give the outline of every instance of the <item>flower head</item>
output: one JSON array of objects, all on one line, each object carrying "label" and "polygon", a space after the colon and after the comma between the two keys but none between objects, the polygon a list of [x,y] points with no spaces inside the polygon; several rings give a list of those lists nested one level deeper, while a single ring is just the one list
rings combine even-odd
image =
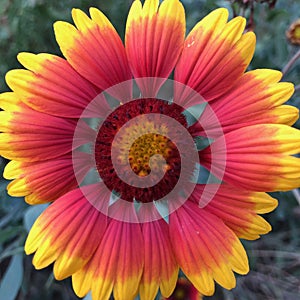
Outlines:
[{"label": "flower head", "polygon": [[291,24],[287,32],[286,31],[286,35],[288,39],[291,43],[296,45],[300,45],[300,19],[297,20]]},{"label": "flower head", "polygon": [[168,298],[163,298],[160,300],[201,300],[202,298],[201,294],[197,291],[193,285],[186,279],[182,277],[180,277],[177,282],[175,289],[172,295]]},{"label": "flower head", "polygon": [[[168,298],[175,288],[180,268],[201,295],[214,294],[214,281],[229,290],[235,286],[235,273],[246,274],[249,268],[246,254],[239,238],[254,240],[272,229],[259,214],[270,212],[277,206],[277,201],[266,193],[278,190],[290,190],[300,185],[300,160],[293,155],[300,151],[300,132],[290,127],[298,118],[298,109],[284,104],[293,93],[293,84],[280,82],[281,72],[264,69],[246,72],[255,49],[255,36],[252,32],[244,33],[245,19],[238,17],[228,22],[228,11],[222,8],[214,11],[199,22],[185,38],[185,23],[184,8],[178,0],[146,0],[144,4],[135,0],[130,9],[126,25],[125,46],[109,21],[98,9],[90,8],[90,17],[78,9],[71,11],[75,26],[65,22],[56,22],[54,28],[57,41],[65,58],[47,54],[20,53],[17,58],[26,69],[9,71],[6,80],[12,91],[0,95],[1,115],[0,154],[10,160],[3,175],[13,181],[7,186],[11,196],[25,196],[26,203],[33,204],[53,202],[41,215],[32,227],[25,245],[26,254],[34,253],[33,264],[38,270],[54,262],[54,275],[58,280],[71,276],[75,293],[81,298],[91,290],[93,299],[107,300],[113,292],[115,299],[133,299],[138,293],[142,300],[154,299],[159,289],[163,297]],[[174,70],[174,80],[167,79]]]}]

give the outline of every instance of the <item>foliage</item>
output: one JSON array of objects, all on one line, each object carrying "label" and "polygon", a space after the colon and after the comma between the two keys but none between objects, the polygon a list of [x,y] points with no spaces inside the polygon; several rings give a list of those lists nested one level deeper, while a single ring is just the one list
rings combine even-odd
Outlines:
[{"label": "foliage", "polygon": [[[232,291],[228,291],[218,288],[215,296],[205,298],[210,299],[245,299],[296,299],[300,292],[300,220],[299,196],[296,191],[276,194],[280,204],[278,209],[266,217],[273,226],[273,232],[257,241],[244,243],[248,251],[252,271],[246,277],[237,277],[237,288]],[[90,6],[99,7],[110,18],[120,34],[123,38],[127,12],[130,6],[131,0],[100,1],[92,0],[55,0],[51,1],[41,0],[0,0],[0,92],[9,90],[4,81],[5,74],[9,69],[21,67],[16,60],[17,52],[27,51],[35,53],[46,52],[60,55],[53,33],[52,24],[57,20],[71,21],[71,7],[78,7],[87,12]],[[58,282],[53,278],[51,267],[41,271],[34,270],[31,264],[31,257],[26,257],[23,253],[23,245],[30,226],[45,206],[28,207],[21,198],[8,197],[5,186],[9,183],[1,177],[0,182],[0,298],[7,300],[42,299],[46,300],[57,299],[78,299],[72,291],[70,280]],[[246,16],[257,36],[257,46],[255,55],[250,68],[272,68],[281,70],[299,48],[288,43],[285,36],[285,32],[290,24],[299,17],[300,5],[299,1],[285,0],[278,0],[274,8],[270,9],[267,1],[253,1],[254,12],[242,4],[248,1],[188,0],[183,0],[186,10],[188,31],[200,19],[210,11],[220,6],[224,6],[230,9],[232,15],[236,13]],[[297,90],[290,102],[296,106],[300,107],[300,60],[298,60],[283,78],[296,84]],[[4,159],[0,158],[0,175],[6,163]]]}]

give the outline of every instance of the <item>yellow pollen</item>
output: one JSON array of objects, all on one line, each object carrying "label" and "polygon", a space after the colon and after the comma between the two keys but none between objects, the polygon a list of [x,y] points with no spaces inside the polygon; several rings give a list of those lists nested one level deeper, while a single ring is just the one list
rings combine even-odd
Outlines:
[{"label": "yellow pollen", "polygon": [[172,152],[170,147],[172,143],[164,136],[156,134],[151,133],[140,136],[132,145],[129,151],[129,162],[132,169],[135,173],[142,177],[147,176],[151,171],[158,172],[162,166],[166,172],[168,170],[171,168],[167,165],[161,166],[159,161],[154,157],[152,163],[150,170],[150,159],[153,154],[160,155],[166,160]]},{"label": "yellow pollen", "polygon": [[186,297],[185,292],[183,289],[178,289],[175,293],[175,298],[179,300],[183,299],[181,300],[185,299],[185,295]]},{"label": "yellow pollen", "polygon": [[297,26],[295,29],[294,34],[295,38],[300,39],[300,26]]},{"label": "yellow pollen", "polygon": [[150,174],[150,172],[161,172],[162,169],[165,172],[169,171],[171,167],[168,162],[176,153],[176,148],[175,144],[171,142],[167,136],[168,132],[167,126],[163,124],[156,124],[153,122],[145,121],[147,122],[132,125],[125,128],[123,132],[118,136],[112,150],[114,153],[118,153],[117,158],[118,163],[124,166],[129,164],[132,170],[139,176],[144,177]]}]

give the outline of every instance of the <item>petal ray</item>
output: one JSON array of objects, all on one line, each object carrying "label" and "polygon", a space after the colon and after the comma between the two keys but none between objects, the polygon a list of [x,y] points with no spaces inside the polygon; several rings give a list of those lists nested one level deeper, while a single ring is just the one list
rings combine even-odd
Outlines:
[{"label": "petal ray", "polygon": [[154,97],[159,88],[163,82],[163,78],[168,78],[176,63],[183,47],[185,31],[185,20],[184,9],[181,3],[177,0],[164,0],[159,7],[159,1],[155,0],[146,0],[142,7],[140,0],[135,0],[132,5],[127,20],[125,42],[126,51],[132,72],[140,87],[144,96]]},{"label": "petal ray", "polygon": [[[17,60],[29,70],[18,70],[10,71],[6,77],[6,81],[13,91],[19,96],[21,100],[29,106],[38,111],[57,116],[71,118],[79,118],[86,106],[101,92],[98,88],[82,77],[73,69],[67,61],[57,56],[46,54],[42,54],[20,53]],[[100,116],[105,116],[105,109],[109,109],[107,103],[103,103],[103,111],[99,111]]]},{"label": "petal ray", "polygon": [[[238,78],[242,76],[250,61],[254,52],[255,44],[255,35],[250,32],[242,35],[245,25],[245,20],[239,17],[232,20],[226,24],[228,16],[228,11],[223,8],[214,11],[207,16],[194,27],[186,39],[183,50],[175,70],[174,80],[177,82],[183,83],[193,89],[208,101],[213,99],[222,94],[230,88]],[[187,101],[189,96],[186,91],[178,86],[175,92],[175,98],[184,105]]]},{"label": "petal ray", "polygon": [[[215,194],[215,192],[209,192],[206,187],[205,197],[209,199],[202,199],[203,195],[204,186],[198,184],[190,197],[197,203],[203,200],[208,203],[203,209],[218,217],[240,238],[251,240],[258,239],[260,235],[268,233],[271,229],[271,226],[261,217],[256,214],[269,212],[277,207],[277,201],[266,193],[257,192],[253,192],[227,185],[221,185]],[[215,191],[213,188],[211,191]]]},{"label": "petal ray", "polygon": [[[113,290],[115,300],[133,300],[137,294],[140,281],[142,275],[144,260],[144,254],[143,241],[140,224],[127,223],[111,219],[101,242],[91,261],[87,264],[85,268],[73,275],[73,286],[78,296],[83,296],[91,289],[93,298],[98,299],[108,300]],[[91,278],[89,282],[84,278]],[[128,241],[134,241],[134,243]]]},{"label": "petal ray", "polygon": [[215,216],[201,209],[194,202],[188,201],[185,204],[170,216],[170,234],[177,261],[185,274],[202,295],[212,295],[214,291],[214,280],[224,287],[231,290],[235,285],[235,279],[233,271],[243,274],[247,273],[249,269],[246,253],[236,235],[219,219]]},{"label": "petal ray", "polygon": [[[54,270],[55,277],[58,279],[63,279],[71,275],[83,267],[89,261],[99,244],[106,228],[106,217],[102,214],[87,201],[80,189],[76,189],[66,194],[57,200],[44,211],[34,224],[29,234],[25,244],[25,252],[29,254],[36,252],[33,259],[33,263],[37,269],[43,268],[55,261]],[[95,189],[91,187],[90,192],[95,193]]]},{"label": "petal ray", "polygon": [[[124,47],[121,40],[116,31],[104,14],[95,8],[90,8],[91,19],[86,16],[80,9],[73,9],[72,16],[77,28],[68,23],[59,21],[54,24],[54,28],[56,39],[64,56],[76,71],[85,78],[102,90],[106,89],[121,82],[131,79],[131,75],[126,56]],[[121,98],[130,96],[129,88],[128,91],[119,91]]]},{"label": "petal ray", "polygon": [[55,158],[70,152],[72,150],[73,136],[76,124],[77,123],[73,120],[64,119],[37,112],[28,108],[18,112],[0,112],[4,122],[0,126],[0,130],[4,132],[0,134],[0,151],[1,155],[7,158],[15,160],[34,161],[40,161]]},{"label": "petal ray", "polygon": [[178,275],[178,268],[171,246],[168,229],[168,224],[163,220],[158,221],[150,222],[142,225],[142,229],[145,246],[145,265],[140,287],[140,294],[141,300],[147,300],[154,299],[157,293],[159,286],[163,297],[169,297],[175,288]]},{"label": "petal ray", "polygon": [[195,136],[200,135],[204,135],[204,128],[207,135],[214,135],[221,128],[216,128],[215,118],[217,118],[222,127],[222,132],[226,133],[242,127],[258,124],[276,123],[283,124],[292,125],[298,118],[299,113],[297,108],[290,106],[281,105],[290,98],[294,91],[293,84],[285,82],[278,83],[281,77],[281,72],[273,70],[263,69],[246,72],[242,77],[238,79],[233,87],[224,94],[210,102],[210,110],[206,109],[202,115],[200,120],[189,129]]},{"label": "petal ray", "polygon": [[[73,161],[71,155],[69,154],[62,156],[56,159],[37,162],[28,163],[20,161],[12,161],[7,164],[3,174],[6,179],[15,179],[7,186],[8,192],[11,196],[25,196],[25,201],[30,204],[38,204],[53,201],[62,196],[66,193],[75,188],[76,188],[85,175],[92,166],[92,163],[89,156],[82,153],[80,157],[76,157]],[[73,164],[78,166],[77,177],[75,178],[73,167]]]},{"label": "petal ray", "polygon": [[[254,191],[270,192],[279,190],[284,191],[298,187],[300,183],[300,159],[291,155],[296,154],[300,151],[300,132],[296,129],[286,125],[266,124],[261,125],[254,125],[238,129],[224,135],[225,143],[223,139],[217,139],[210,147],[214,147],[213,156],[209,147],[200,152],[201,163],[209,169],[213,168],[214,175],[232,185]],[[225,173],[223,171],[225,165]]]}]

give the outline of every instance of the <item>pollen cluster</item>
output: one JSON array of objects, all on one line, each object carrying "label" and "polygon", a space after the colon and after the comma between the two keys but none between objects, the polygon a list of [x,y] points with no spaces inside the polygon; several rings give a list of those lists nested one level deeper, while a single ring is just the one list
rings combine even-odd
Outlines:
[{"label": "pollen cluster", "polygon": [[[165,160],[172,156],[173,151],[176,147],[167,137],[157,134],[147,134],[142,136],[136,140],[130,149],[128,159],[131,167],[134,172],[140,176],[147,176],[151,171],[156,172],[163,167],[165,172],[170,169],[170,165],[159,157],[163,157]],[[150,162],[150,157],[151,158],[151,165]]]},{"label": "pollen cluster", "polygon": [[156,173],[162,170],[165,172],[172,168],[168,162],[176,152],[176,147],[165,134],[167,134],[168,130],[166,126],[162,125],[158,125],[154,122],[142,122],[144,123],[134,124],[124,129],[123,134],[118,137],[116,143],[114,143],[116,149],[112,149],[119,153],[118,159],[118,163],[124,166],[129,163],[133,171],[138,175],[142,177],[149,175],[151,172]]}]

